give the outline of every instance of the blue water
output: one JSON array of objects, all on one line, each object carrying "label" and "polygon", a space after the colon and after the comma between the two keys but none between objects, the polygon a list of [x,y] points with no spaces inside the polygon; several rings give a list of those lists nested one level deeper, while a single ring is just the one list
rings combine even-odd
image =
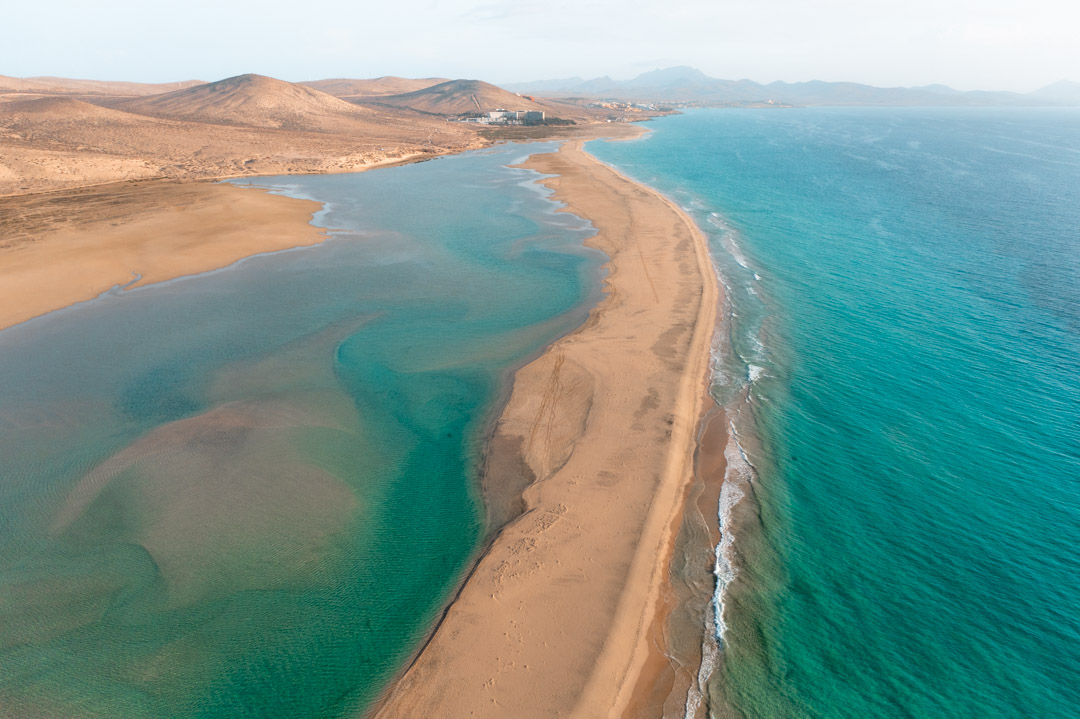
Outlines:
[{"label": "blue water", "polygon": [[475,487],[480,445],[512,370],[581,322],[597,296],[602,256],[580,244],[592,228],[558,208],[530,171],[505,167],[551,145],[512,146],[360,175],[262,178],[257,183],[328,203],[316,223],[339,230],[323,245],[251,258],[225,270],[105,296],[0,332],[0,715],[14,717],[348,717],[362,710],[415,650],[484,536],[486,517]]},{"label": "blue water", "polygon": [[713,716],[778,717],[1062,718],[1080,716],[1080,215],[1080,113],[1074,110],[799,109],[759,111],[700,110],[654,122],[648,138],[630,143],[591,143],[588,150],[679,200],[708,232],[728,301],[717,349],[715,395],[725,407],[749,465],[734,453],[720,513],[729,541],[716,568],[721,581],[720,657],[703,689]]}]

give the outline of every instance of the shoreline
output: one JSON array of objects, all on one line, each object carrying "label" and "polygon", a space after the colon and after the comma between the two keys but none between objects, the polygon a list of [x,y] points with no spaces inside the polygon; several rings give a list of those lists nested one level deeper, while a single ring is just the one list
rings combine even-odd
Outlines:
[{"label": "shoreline", "polygon": [[[692,481],[687,486],[684,501],[684,510],[675,527],[676,534],[666,557],[668,581],[663,602],[659,604],[650,632],[650,654],[625,717],[652,719],[659,716],[684,716],[688,719],[698,719],[710,705],[701,690],[701,670],[712,627],[711,613],[714,551],[720,540],[720,531],[715,518],[727,466],[724,453],[727,437],[726,412],[706,390],[703,394],[703,413],[698,424]],[[706,584],[710,591],[702,591]]]},{"label": "shoreline", "polygon": [[119,179],[31,191],[0,194],[0,200],[23,198],[33,198],[112,186],[120,187],[135,184],[164,183],[182,184],[193,183],[219,183],[228,180],[248,178],[252,180],[265,177],[288,176],[313,176],[360,173],[376,169],[419,163],[484,148],[491,145],[479,145],[474,147],[470,146],[429,153],[418,152],[410,153],[397,157],[374,161],[360,168],[330,168],[317,171],[301,171],[229,173],[217,175],[203,175],[184,177],[161,175],[127,179]]},{"label": "shoreline", "polygon": [[552,176],[540,180],[571,213],[593,221],[599,232],[585,243],[608,254],[605,296],[580,328],[560,339],[516,373],[506,406],[490,437],[483,475],[486,482],[497,476],[523,489],[521,513],[492,535],[419,653],[366,714],[382,717],[435,715],[594,716],[624,714],[652,675],[656,657],[652,639],[662,628],[670,563],[693,477],[719,292],[704,237],[686,214],[657,192],[636,183],[584,152],[582,139],[567,141],[557,153],[531,156],[524,166]]},{"label": "shoreline", "polygon": [[326,230],[310,223],[323,203],[271,194],[268,190],[202,182],[153,181],[87,189],[0,200],[0,208],[8,219],[0,245],[0,331],[46,314],[91,300],[116,287],[139,287],[221,269],[254,255],[319,244],[329,237]]},{"label": "shoreline", "polygon": [[[424,162],[517,140],[489,139],[479,146],[464,146],[437,153],[418,153],[374,162],[365,167],[312,172],[241,174],[210,177],[169,178],[159,177],[118,180],[30,192],[0,195],[0,214],[6,221],[0,242],[0,331],[51,312],[92,300],[114,288],[139,287],[222,269],[251,256],[319,244],[329,238],[330,229],[311,224],[324,203],[274,194],[265,188],[235,185],[222,180],[271,176],[348,174]],[[617,135],[635,137],[645,131],[637,125],[612,127],[586,124],[565,132],[572,139]]]}]

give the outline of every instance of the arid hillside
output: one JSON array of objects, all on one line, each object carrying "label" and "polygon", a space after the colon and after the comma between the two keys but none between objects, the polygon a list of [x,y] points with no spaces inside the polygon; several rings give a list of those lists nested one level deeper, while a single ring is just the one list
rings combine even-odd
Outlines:
[{"label": "arid hillside", "polygon": [[202,80],[191,80],[159,84],[73,79],[53,77],[41,77],[17,78],[0,75],[0,92],[21,92],[51,94],[134,96],[158,94],[203,84]]},{"label": "arid hillside", "polygon": [[538,102],[488,83],[476,80],[451,80],[416,91],[395,95],[365,98],[357,98],[352,101],[366,105],[401,108],[434,115],[454,116],[477,112],[485,112],[497,109],[540,111],[563,117],[586,118],[587,114],[582,108],[546,100]]},{"label": "arid hillside", "polygon": [[138,114],[205,123],[319,132],[350,131],[375,116],[371,111],[309,87],[251,73],[168,93],[118,101],[110,104],[115,108]]},{"label": "arid hillside", "polygon": [[416,79],[391,76],[386,76],[372,79],[329,79],[298,83],[341,98],[352,98],[382,96],[402,94],[424,89],[448,81],[448,78],[420,78]]},{"label": "arid hillside", "polygon": [[480,81],[385,77],[368,80],[336,79],[297,84],[249,73],[209,83],[196,82],[153,85],[45,78],[19,79],[0,77],[0,197],[121,181],[155,178],[196,179],[273,174],[347,172],[394,162],[480,147],[502,139],[526,139],[551,136],[551,128],[480,126],[448,121],[461,114],[498,109],[538,110],[585,125],[597,120],[596,111],[581,104],[550,100],[536,101]]},{"label": "arid hillside", "polygon": [[308,87],[257,76],[242,76],[173,92],[137,98],[100,95],[61,96],[30,93],[0,94],[0,195],[20,194],[126,180],[154,178],[208,178],[244,175],[357,171],[379,164],[416,157],[431,156],[487,144],[471,127],[393,108],[357,106]]}]

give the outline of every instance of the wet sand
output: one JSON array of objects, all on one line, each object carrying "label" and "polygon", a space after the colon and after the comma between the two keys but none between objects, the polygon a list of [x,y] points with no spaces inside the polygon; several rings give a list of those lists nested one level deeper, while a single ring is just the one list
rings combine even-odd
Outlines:
[{"label": "wet sand", "polygon": [[322,231],[308,223],[321,206],[318,202],[288,198],[233,185],[190,182],[149,181],[122,183],[35,195],[0,198],[0,214],[3,230],[0,234],[0,329],[66,306],[93,298],[115,286],[132,283],[147,284],[222,268],[250,255],[318,243],[326,238]]},{"label": "wet sand", "polygon": [[[668,612],[670,563],[691,486],[698,426],[708,402],[704,392],[718,293],[704,238],[683,212],[656,193],[625,178],[582,151],[582,141],[572,141],[556,153],[531,157],[526,166],[556,177],[545,180],[570,211],[593,222],[599,233],[587,243],[609,255],[606,296],[581,328],[553,344],[543,355],[517,372],[509,401],[493,432],[484,474],[485,494],[503,498],[490,506],[493,523],[515,517],[494,537],[428,643],[373,713],[379,717],[595,717],[628,715],[643,707],[664,665],[663,650],[655,646]],[[505,499],[525,488],[518,503]]]}]

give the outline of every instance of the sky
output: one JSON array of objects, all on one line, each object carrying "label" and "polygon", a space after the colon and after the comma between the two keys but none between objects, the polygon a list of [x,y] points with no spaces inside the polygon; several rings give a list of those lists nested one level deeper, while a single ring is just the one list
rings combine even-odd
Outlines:
[{"label": "sky", "polygon": [[293,81],[340,77],[465,77],[505,83],[578,76],[628,79],[647,70],[690,64],[713,77],[759,81],[845,80],[883,86],[943,83],[961,89],[1030,91],[1061,79],[1080,80],[1080,2],[1069,0],[574,0],[310,0],[285,4],[268,0],[97,0],[9,0],[2,14],[7,28],[0,46],[0,75],[23,77],[49,75],[94,79],[160,82],[190,79],[213,80],[251,71]]}]

